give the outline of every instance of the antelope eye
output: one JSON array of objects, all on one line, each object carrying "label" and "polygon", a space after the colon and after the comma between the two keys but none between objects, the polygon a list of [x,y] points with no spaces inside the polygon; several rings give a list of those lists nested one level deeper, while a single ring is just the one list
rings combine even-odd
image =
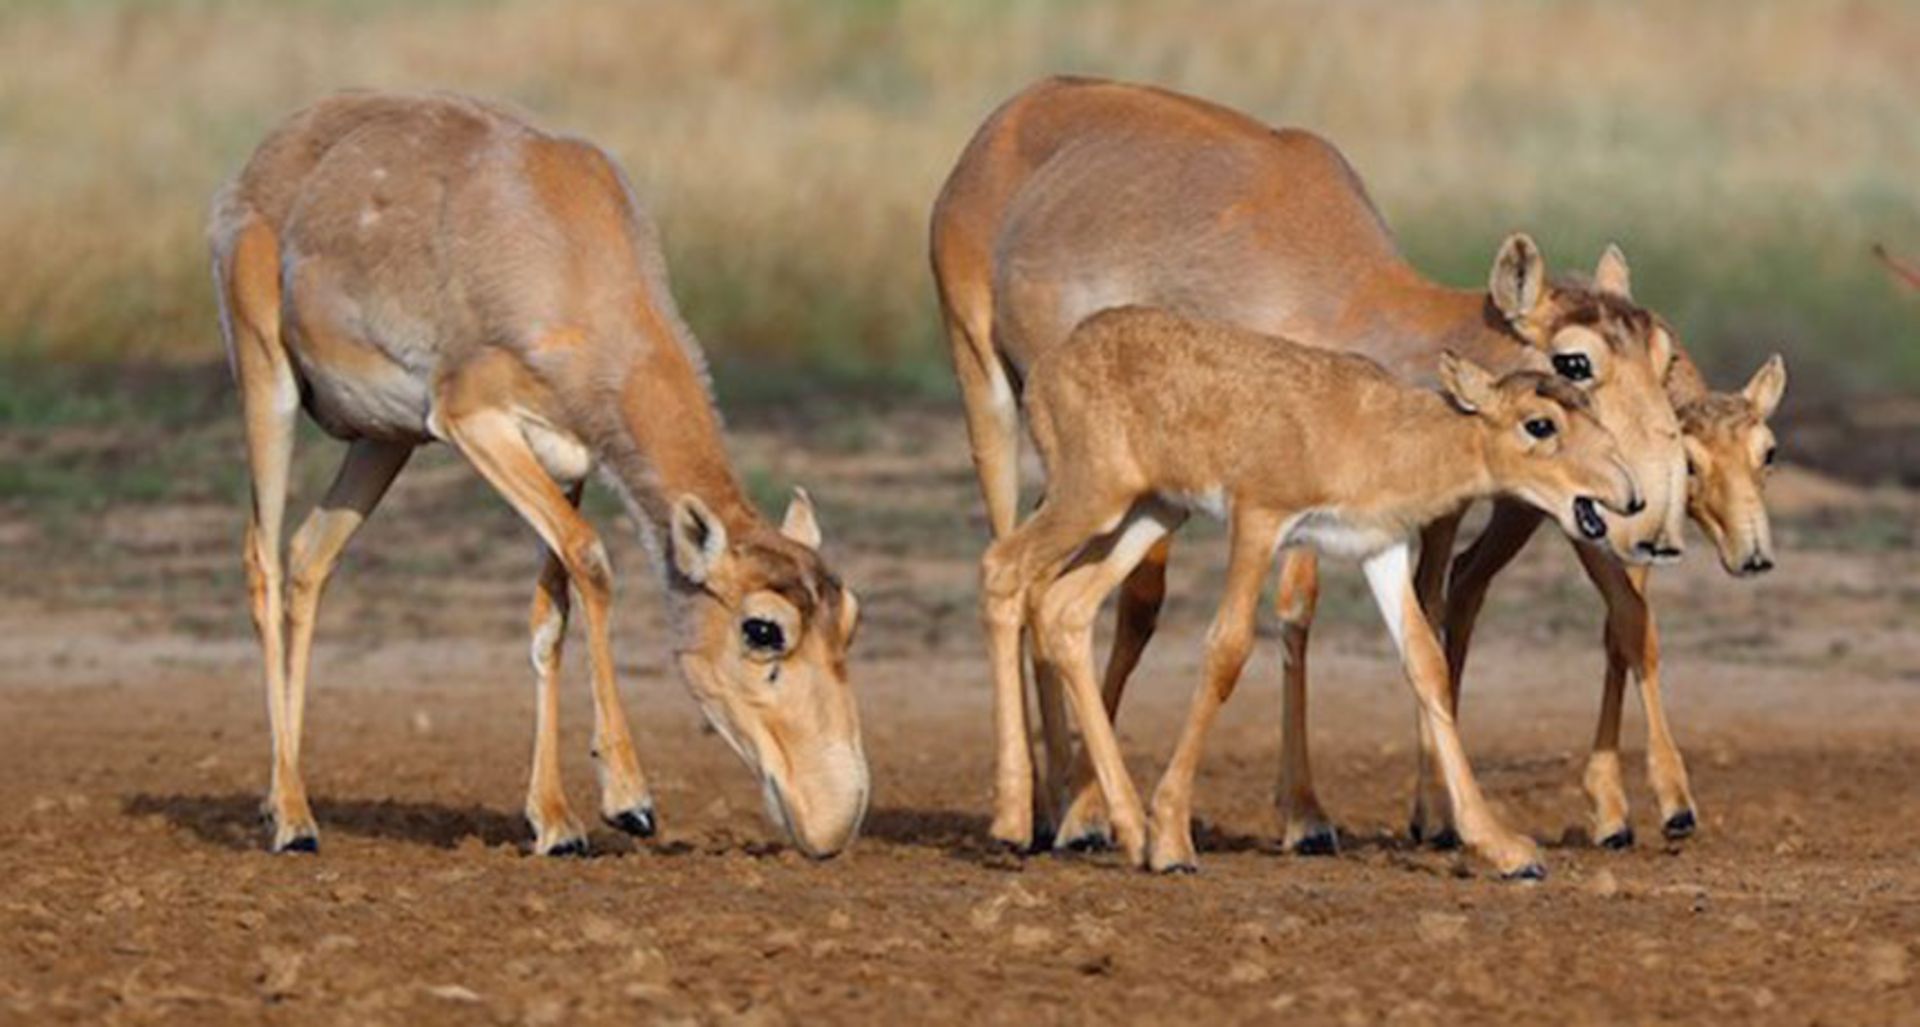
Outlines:
[{"label": "antelope eye", "polygon": [[768,619],[755,617],[746,619],[742,624],[742,636],[747,647],[751,650],[774,652],[784,651],[785,647],[784,631],[778,623]]},{"label": "antelope eye", "polygon": [[1567,380],[1575,382],[1584,382],[1592,379],[1593,373],[1590,358],[1584,353],[1563,353],[1552,356],[1552,363],[1557,373]]},{"label": "antelope eye", "polygon": [[1775,464],[1777,451],[1777,446],[1769,446],[1763,457],[1763,466],[1771,467]]},{"label": "antelope eye", "polygon": [[1533,439],[1544,440],[1550,438],[1556,433],[1557,427],[1550,418],[1541,417],[1531,419],[1525,422],[1524,429]]}]

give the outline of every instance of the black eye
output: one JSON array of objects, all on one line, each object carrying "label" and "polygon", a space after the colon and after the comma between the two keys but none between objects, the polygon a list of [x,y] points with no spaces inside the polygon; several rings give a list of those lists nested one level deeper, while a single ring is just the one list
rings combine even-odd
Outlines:
[{"label": "black eye", "polygon": [[1533,438],[1543,440],[1552,437],[1558,429],[1550,418],[1541,417],[1528,420],[1524,425],[1525,431]]},{"label": "black eye", "polygon": [[1556,371],[1563,377],[1570,381],[1579,382],[1590,380],[1593,376],[1590,359],[1586,354],[1578,353],[1555,354],[1552,358],[1552,363]]},{"label": "black eye", "polygon": [[1769,467],[1774,466],[1777,452],[1777,447],[1771,445],[1765,453],[1763,457],[1763,465]]},{"label": "black eye", "polygon": [[756,617],[746,619],[742,625],[742,635],[748,649],[778,652],[783,651],[785,647],[784,631],[779,624],[771,620]]}]

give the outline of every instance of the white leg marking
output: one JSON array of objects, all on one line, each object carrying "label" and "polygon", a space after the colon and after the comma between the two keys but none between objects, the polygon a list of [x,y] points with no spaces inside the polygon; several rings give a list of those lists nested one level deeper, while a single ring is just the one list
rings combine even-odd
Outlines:
[{"label": "white leg marking", "polygon": [[1405,649],[1404,598],[1411,581],[1409,544],[1403,541],[1366,559],[1363,563],[1363,571],[1373,595],[1397,649],[1404,655]]}]

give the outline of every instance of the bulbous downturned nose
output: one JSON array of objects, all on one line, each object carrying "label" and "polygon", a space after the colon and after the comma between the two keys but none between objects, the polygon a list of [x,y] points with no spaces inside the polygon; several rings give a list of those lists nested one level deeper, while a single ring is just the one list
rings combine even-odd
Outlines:
[{"label": "bulbous downturned nose", "polygon": [[854,841],[864,821],[870,798],[870,783],[865,759],[853,748],[831,750],[827,756],[809,767],[809,772],[798,779],[807,782],[797,794],[787,785],[770,777],[762,783],[768,816],[785,831],[794,844],[808,857],[823,860],[837,855]]}]

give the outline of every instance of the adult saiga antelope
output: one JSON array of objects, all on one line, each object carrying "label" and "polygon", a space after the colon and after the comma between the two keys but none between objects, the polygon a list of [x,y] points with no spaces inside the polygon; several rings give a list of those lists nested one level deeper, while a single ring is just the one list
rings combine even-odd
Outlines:
[{"label": "adult saiga antelope", "polygon": [[[706,717],[760,778],[768,815],[809,855],[830,856],[853,839],[868,803],[868,775],[846,663],[858,602],[818,555],[820,533],[809,498],[798,492],[777,529],[750,505],[727,456],[700,349],[674,308],[656,230],[610,157],[587,142],[547,134],[502,109],[459,96],[346,93],[318,102],[275,129],[213,205],[210,236],[221,321],[244,412],[252,496],[245,551],[254,620],[262,643],[273,746],[272,849],[314,851],[318,836],[298,765],[309,658],[318,601],[338,557],[418,445],[449,442],[537,532],[547,551],[531,603],[537,718],[527,813],[541,854],[582,851],[586,837],[562,790],[557,740],[558,676],[572,588],[586,615],[602,818],[630,834],[652,834],[655,808],[620,705],[608,632],[613,575],[602,541],[577,509],[584,479],[595,467],[628,502],[663,575],[676,663]],[[349,447],[336,479],[290,543],[290,570],[283,572],[280,540],[295,419],[300,408]]]},{"label": "adult saiga antelope", "polygon": [[[1299,546],[1360,560],[1431,734],[1463,838],[1506,875],[1543,875],[1536,844],[1500,825],[1482,798],[1453,725],[1441,647],[1414,591],[1409,556],[1412,535],[1446,510],[1496,492],[1513,495],[1555,518],[1574,536],[1597,541],[1608,532],[1599,505],[1626,513],[1642,505],[1613,438],[1593,417],[1587,394],[1549,374],[1524,370],[1498,378],[1448,354],[1439,365],[1448,398],[1404,384],[1366,357],[1301,346],[1218,322],[1191,321],[1159,310],[1126,306],[1096,314],[1033,364],[1026,400],[1032,434],[1048,474],[1048,489],[1034,516],[990,547],[982,563],[982,602],[998,696],[1021,691],[1020,636],[1030,608],[1037,656],[1063,678],[1120,845],[1130,860],[1160,871],[1194,868],[1190,791],[1207,730],[1236,683],[1252,645],[1260,587],[1278,547]],[[1150,831],[1119,752],[1092,666],[1091,625],[1107,595],[1196,507],[1228,520],[1231,540],[1226,592],[1208,635],[1204,675],[1178,745],[1152,801]]]},{"label": "adult saiga antelope", "polygon": [[[996,539],[1011,531],[1017,506],[1018,397],[1026,370],[1089,313],[1120,304],[1144,304],[1238,324],[1266,334],[1369,355],[1406,378],[1432,379],[1442,350],[1452,349],[1497,372],[1550,368],[1590,396],[1595,416],[1617,437],[1647,505],[1637,516],[1607,515],[1614,555],[1634,562],[1678,557],[1686,465],[1675,417],[1661,387],[1674,347],[1665,325],[1624,296],[1625,260],[1610,248],[1590,283],[1548,281],[1544,260],[1530,238],[1515,235],[1501,247],[1485,291],[1444,288],[1406,263],[1354,171],[1330,143],[1304,130],[1274,130],[1240,113],[1160,89],[1081,78],[1051,78],[1018,94],[991,114],[964,151],[932,210],[931,257],[965,407],[972,450]],[[1164,586],[1164,541],[1126,582],[1103,693],[1111,711],[1152,630]],[[1001,734],[993,835],[1016,846],[1030,845],[1034,829],[1026,741],[1006,735],[1018,695],[995,695]],[[1280,597],[1290,699],[1304,694],[1304,652],[1318,574],[1312,553],[1287,553]],[[1417,581],[1424,606],[1435,611],[1460,511],[1439,511],[1425,532]],[[1065,790],[1068,742],[1055,688],[1041,675],[1040,708],[1046,743],[1050,813]],[[1092,782],[1084,775],[1073,805],[1058,823],[1056,845],[1104,835]],[[1318,812],[1283,808],[1291,842],[1309,836]]]}]

